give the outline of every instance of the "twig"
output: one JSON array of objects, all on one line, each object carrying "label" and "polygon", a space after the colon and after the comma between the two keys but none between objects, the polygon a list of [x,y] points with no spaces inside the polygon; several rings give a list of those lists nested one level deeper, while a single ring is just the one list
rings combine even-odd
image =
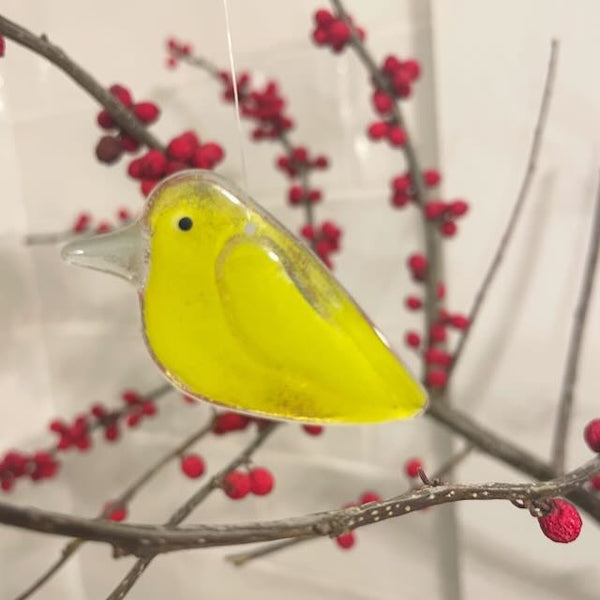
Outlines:
[{"label": "twig", "polygon": [[[105,542],[150,561],[158,554],[187,549],[212,547],[316,535],[337,536],[347,531],[420,510],[427,507],[467,500],[501,500],[527,502],[538,501],[571,494],[600,471],[600,456],[595,458],[564,476],[540,483],[491,483],[467,485],[449,484],[422,487],[381,502],[280,520],[232,524],[201,525],[179,528],[173,518],[164,526],[140,524],[122,524],[76,517],[58,513],[0,503],[0,522],[10,525],[40,532],[77,537],[99,542]],[[212,479],[207,493],[201,490],[196,494],[205,498],[225,474],[225,469]],[[255,450],[274,429],[272,427],[261,432],[250,446]],[[241,456],[225,468],[230,469],[248,459],[249,448]],[[111,598],[124,597],[112,594]]]},{"label": "twig", "polygon": [[[248,461],[253,454],[268,438],[276,429],[279,423],[271,422],[262,428],[252,442],[247,445],[242,452],[217,473],[176,511],[167,522],[166,528],[172,528],[180,524],[190,513],[216,489],[220,487],[223,479],[227,474]],[[154,544],[152,540],[146,544],[146,552],[136,554],[141,557],[109,596],[106,600],[119,600],[125,597],[128,592],[154,558],[158,552],[154,552]]]},{"label": "twig", "polygon": [[[435,224],[429,221],[422,214],[422,219],[425,247],[428,265],[425,281],[425,331],[428,340],[430,333],[431,327],[438,318],[440,303],[437,293],[438,284],[443,278],[443,267],[440,243],[438,234],[435,228]],[[339,17],[344,19],[350,30],[351,34],[350,43],[373,80],[380,89],[388,93],[394,99],[395,95],[390,83],[380,70],[366,46],[359,36],[347,11],[340,0],[330,0]],[[405,145],[401,149],[405,156],[417,203],[423,208],[427,199],[427,194],[416,150],[412,140],[412,136],[407,133]],[[403,130],[407,132],[406,124],[401,110],[399,101],[394,100],[392,111],[392,122]]]},{"label": "twig", "polygon": [[[162,457],[142,474],[100,513],[99,519],[104,519],[108,517],[115,506],[123,506],[128,504],[140,490],[144,486],[160,472],[165,466],[203,438],[212,430],[215,420],[213,416],[207,424],[192,434]],[[74,539],[64,547],[58,560],[38,579],[25,591],[14,600],[26,600],[56,573],[78,550],[86,541],[79,539]]]},{"label": "twig", "polygon": [[[226,556],[226,560],[237,566],[242,566],[255,559],[263,557],[317,538],[317,535],[306,537],[300,537],[282,541],[268,543],[246,552],[237,553]],[[436,483],[440,480],[471,453],[473,449],[473,445],[467,445],[460,451],[446,461],[432,476],[432,483]]]},{"label": "twig", "polygon": [[564,473],[566,444],[571,418],[574,392],[576,384],[580,353],[584,335],[589,306],[593,290],[600,246],[600,181],[597,192],[592,226],[583,280],[578,303],[575,313],[563,379],[558,415],[554,439],[553,464],[557,473]]},{"label": "twig", "polygon": [[478,316],[491,285],[497,273],[505,253],[514,233],[518,220],[524,207],[537,165],[554,86],[559,50],[559,40],[553,40],[551,44],[551,50],[537,122],[535,128],[527,165],[518,195],[510,217],[495,254],[475,298],[469,313],[469,326],[462,335],[453,354],[452,362],[448,369],[448,375],[455,369]]},{"label": "twig", "polygon": [[107,110],[113,118],[128,134],[147,146],[164,151],[164,147],[157,138],[152,135],[140,121],[109,92],[86,71],[76,63],[60,48],[49,41],[46,35],[37,36],[21,26],[0,15],[0,33],[15,42],[30,49],[35,53],[45,58],[56,66],[83,88]]}]

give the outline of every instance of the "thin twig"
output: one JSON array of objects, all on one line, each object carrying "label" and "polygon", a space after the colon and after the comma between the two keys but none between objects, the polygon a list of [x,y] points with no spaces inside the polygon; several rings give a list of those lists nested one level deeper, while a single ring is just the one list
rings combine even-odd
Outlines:
[{"label": "thin twig", "polygon": [[[166,527],[171,529],[178,525],[202,502],[216,489],[221,487],[223,479],[227,474],[243,464],[247,463],[255,451],[260,448],[277,427],[278,423],[272,422],[263,427],[253,440],[242,451],[183,504],[179,508],[166,523]],[[141,556],[132,568],[107,598],[107,600],[122,600],[157,554],[153,550],[155,544],[151,541],[147,546],[146,552],[137,556]]]},{"label": "thin twig", "polygon": [[578,371],[580,354],[590,302],[593,290],[600,246],[600,183],[599,181],[587,257],[585,265],[584,276],[575,315],[569,343],[560,399],[559,409],[554,439],[553,464],[557,473],[564,473],[565,463],[566,443],[572,414],[573,400]]},{"label": "thin twig", "polygon": [[[124,506],[131,502],[137,493],[167,465],[204,437],[212,430],[214,423],[214,417],[212,417],[207,424],[192,434],[174,448],[168,452],[143,473],[100,513],[99,518],[105,520],[116,506]],[[76,539],[70,542],[64,547],[58,560],[26,590],[14,600],[25,600],[43,586],[84,544],[86,540]]]},{"label": "thin twig", "polygon": [[[74,536],[93,541],[104,542],[144,558],[148,562],[158,554],[193,548],[204,548],[315,535],[335,537],[351,530],[433,506],[467,500],[500,500],[530,502],[570,495],[600,471],[600,455],[578,468],[563,476],[539,483],[520,483],[448,484],[425,486],[381,502],[274,521],[177,527],[173,518],[164,526],[141,524],[125,524],[81,518],[63,514],[12,505],[0,502],[0,522],[25,529],[58,535]],[[252,444],[252,449],[256,449],[274,429],[272,427],[262,431]],[[252,450],[248,449],[237,459],[225,468],[231,469],[247,460]],[[207,493],[200,490],[198,495],[204,497],[219,485],[211,483]],[[225,473],[224,469],[212,479],[219,482]],[[123,598],[112,594],[111,598]]]},{"label": "thin twig", "polygon": [[87,72],[76,63],[59,47],[50,42],[46,35],[37,36],[23,27],[0,15],[0,33],[20,45],[27,47],[35,53],[45,58],[59,68],[98,101],[110,114],[113,118],[127,133],[138,141],[150,147],[164,151],[165,149],[158,139],[153,136],[139,120],[108,91]]},{"label": "thin twig", "polygon": [[[312,540],[317,539],[317,535],[312,536],[293,538],[292,539],[264,544],[250,551],[232,554],[225,556],[226,560],[237,566],[242,566],[251,561]],[[432,482],[437,483],[450,472],[471,453],[473,449],[473,445],[466,445],[463,449],[447,460],[432,476]]]},{"label": "thin twig", "polygon": [[452,362],[448,369],[448,375],[455,369],[478,316],[491,285],[497,273],[516,228],[517,223],[527,199],[529,190],[536,170],[549,110],[555,81],[559,49],[559,40],[552,40],[551,49],[538,117],[534,132],[527,165],[511,215],[497,249],[475,298],[469,313],[469,326],[462,335],[453,354]]}]

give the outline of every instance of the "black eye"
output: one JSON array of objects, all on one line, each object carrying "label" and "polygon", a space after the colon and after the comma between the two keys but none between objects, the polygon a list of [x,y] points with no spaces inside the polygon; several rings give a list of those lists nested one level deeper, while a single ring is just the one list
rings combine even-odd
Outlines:
[{"label": "black eye", "polygon": [[178,227],[183,231],[189,231],[192,227],[193,226],[193,222],[191,218],[187,217],[182,217],[178,222]]}]

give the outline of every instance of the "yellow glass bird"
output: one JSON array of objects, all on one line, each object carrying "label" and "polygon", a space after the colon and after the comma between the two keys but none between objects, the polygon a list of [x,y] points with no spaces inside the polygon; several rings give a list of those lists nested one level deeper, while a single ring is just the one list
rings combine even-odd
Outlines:
[{"label": "yellow glass bird", "polygon": [[151,356],[167,378],[186,394],[233,409],[268,417],[319,423],[374,423],[412,417],[425,408],[426,392],[393,353],[388,344],[349,295],[312,252],[255,202],[225,179],[207,170],[182,171],[164,180],[152,191],[140,220],[114,233],[76,240],[63,248],[63,257],[70,263],[117,274],[135,284],[139,295],[145,340]]}]

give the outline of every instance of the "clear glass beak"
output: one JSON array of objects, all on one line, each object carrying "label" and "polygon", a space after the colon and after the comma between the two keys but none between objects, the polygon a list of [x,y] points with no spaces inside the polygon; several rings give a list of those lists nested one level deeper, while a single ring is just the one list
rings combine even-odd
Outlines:
[{"label": "clear glass beak", "polygon": [[145,251],[146,241],[141,223],[137,221],[131,225],[107,234],[98,235],[75,240],[66,245],[61,252],[62,259],[71,264],[114,274],[138,286],[143,284],[145,269]]}]

